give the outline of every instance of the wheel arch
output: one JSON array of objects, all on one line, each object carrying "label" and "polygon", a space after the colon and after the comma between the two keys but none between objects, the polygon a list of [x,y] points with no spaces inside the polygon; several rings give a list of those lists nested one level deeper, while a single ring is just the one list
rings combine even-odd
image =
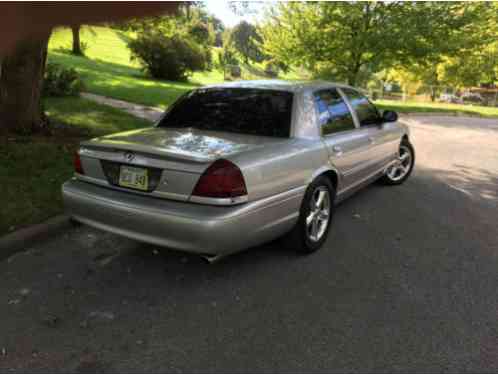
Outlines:
[{"label": "wheel arch", "polygon": [[327,167],[324,166],[313,173],[313,174],[308,182],[308,185],[318,177],[320,176],[324,176],[328,178],[331,182],[335,190],[336,190],[337,192],[340,181],[340,175],[336,169],[335,168]]}]

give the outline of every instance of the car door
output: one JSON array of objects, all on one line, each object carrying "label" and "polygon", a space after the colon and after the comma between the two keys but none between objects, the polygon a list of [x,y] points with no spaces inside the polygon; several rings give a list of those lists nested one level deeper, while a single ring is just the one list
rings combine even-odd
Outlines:
[{"label": "car door", "polygon": [[348,101],[359,124],[359,128],[358,133],[362,135],[369,143],[368,151],[365,155],[365,168],[364,172],[366,177],[376,173],[386,165],[392,159],[397,147],[393,142],[397,139],[390,126],[382,123],[382,119],[378,110],[368,99],[368,98],[356,90],[349,88],[340,88],[340,90]]},{"label": "car door", "polygon": [[318,114],[318,122],[323,141],[326,145],[329,153],[329,159],[331,164],[336,167],[341,176],[340,183],[338,187],[338,194],[357,184],[357,182],[363,178],[366,153],[370,145],[369,140],[361,132],[351,112],[351,110],[341,94],[334,88],[320,90],[314,93],[314,99]]}]

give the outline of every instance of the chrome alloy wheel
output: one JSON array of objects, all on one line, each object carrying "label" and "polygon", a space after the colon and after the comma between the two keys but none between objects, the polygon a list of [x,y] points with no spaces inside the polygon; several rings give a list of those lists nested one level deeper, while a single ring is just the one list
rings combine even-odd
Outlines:
[{"label": "chrome alloy wheel", "polygon": [[310,240],[316,242],[320,240],[326,231],[327,229],[330,216],[331,203],[330,194],[327,188],[323,186],[318,186],[311,196],[310,211],[306,219],[306,223],[307,235]]},{"label": "chrome alloy wheel", "polygon": [[391,166],[387,169],[386,174],[391,181],[396,182],[401,180],[409,173],[412,161],[412,154],[410,148],[402,144],[400,147],[397,159]]}]

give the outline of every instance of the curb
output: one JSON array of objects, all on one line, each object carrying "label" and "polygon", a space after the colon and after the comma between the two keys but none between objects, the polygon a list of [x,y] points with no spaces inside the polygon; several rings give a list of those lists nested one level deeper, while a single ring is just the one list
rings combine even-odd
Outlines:
[{"label": "curb", "polygon": [[482,118],[484,119],[489,118],[475,114],[465,114],[457,112],[398,112],[399,116],[401,117],[405,116],[414,117],[459,117],[478,118]]},{"label": "curb", "polygon": [[70,228],[72,225],[68,215],[59,215],[54,217],[53,217],[42,223],[33,225],[26,228],[20,229],[12,233],[6,235],[0,238],[0,261],[5,259],[16,253],[24,250],[36,242],[42,241],[47,239],[54,235],[61,230]]}]

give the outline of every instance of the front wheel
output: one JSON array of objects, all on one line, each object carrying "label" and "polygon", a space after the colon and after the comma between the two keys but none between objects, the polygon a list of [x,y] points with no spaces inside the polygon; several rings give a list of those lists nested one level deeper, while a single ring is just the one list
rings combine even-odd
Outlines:
[{"label": "front wheel", "polygon": [[295,250],[300,253],[308,254],[318,250],[323,244],[327,238],[330,227],[333,211],[333,207],[335,196],[335,190],[328,178],[324,176],[318,176],[309,186],[306,192],[301,206],[299,219],[296,225],[290,233],[286,235],[285,240],[287,243],[287,247]]},{"label": "front wheel", "polygon": [[411,143],[407,140],[403,140],[400,145],[397,158],[393,164],[389,166],[382,177],[380,181],[385,184],[390,185],[398,185],[403,183],[410,175],[413,169],[415,158],[415,154],[414,149]]}]

